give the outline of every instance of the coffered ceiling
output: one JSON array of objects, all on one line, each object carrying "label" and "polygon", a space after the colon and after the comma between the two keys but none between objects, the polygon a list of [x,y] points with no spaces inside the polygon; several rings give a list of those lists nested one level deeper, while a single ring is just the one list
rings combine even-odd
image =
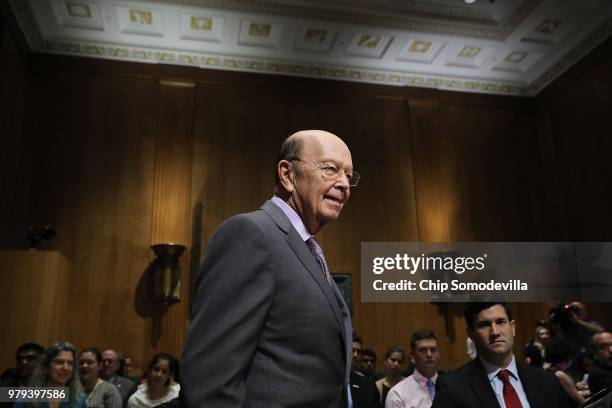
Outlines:
[{"label": "coffered ceiling", "polygon": [[33,51],[153,63],[185,65],[203,68],[302,76],[401,86],[425,87],[449,90],[524,96],[533,96],[612,33],[612,0],[478,0],[472,5],[460,0],[137,0],[9,0],[15,16]]}]

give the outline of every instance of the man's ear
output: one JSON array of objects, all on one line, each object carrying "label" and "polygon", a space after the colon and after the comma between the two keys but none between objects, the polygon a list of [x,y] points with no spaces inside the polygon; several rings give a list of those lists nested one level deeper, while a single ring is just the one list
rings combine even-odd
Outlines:
[{"label": "man's ear", "polygon": [[292,166],[290,162],[286,160],[280,160],[277,166],[277,173],[281,184],[286,191],[290,193],[294,191],[294,176]]},{"label": "man's ear", "polygon": [[515,334],[516,328],[516,322],[515,320],[511,320],[510,324],[511,324],[512,329],[512,333],[513,337],[517,334]]},{"label": "man's ear", "polygon": [[469,338],[473,341],[474,341],[474,334],[475,334],[471,327],[466,327],[466,333]]}]

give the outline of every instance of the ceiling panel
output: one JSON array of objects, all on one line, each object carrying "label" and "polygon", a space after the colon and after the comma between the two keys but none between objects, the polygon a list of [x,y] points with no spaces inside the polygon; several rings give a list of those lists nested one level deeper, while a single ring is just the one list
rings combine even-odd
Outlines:
[{"label": "ceiling panel", "polygon": [[203,68],[339,79],[397,86],[413,86],[472,92],[525,96],[532,96],[612,34],[612,0],[479,0],[471,6],[459,0],[162,0],[10,0],[11,7],[33,51],[142,62],[187,65]]}]

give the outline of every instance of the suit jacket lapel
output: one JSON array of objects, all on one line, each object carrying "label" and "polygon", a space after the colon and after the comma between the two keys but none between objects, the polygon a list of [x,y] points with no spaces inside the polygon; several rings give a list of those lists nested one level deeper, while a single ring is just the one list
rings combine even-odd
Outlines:
[{"label": "suit jacket lapel", "polygon": [[474,392],[483,408],[490,408],[494,407],[501,408],[488,378],[486,372],[479,359],[477,358],[468,364],[469,370],[470,382]]},{"label": "suit jacket lapel", "polygon": [[517,363],[517,367],[518,375],[531,408],[535,408],[543,406],[546,406],[545,401],[540,401],[541,390],[538,390],[537,385],[535,381],[530,381],[528,373],[524,368],[522,364]]},{"label": "suit jacket lapel", "polygon": [[338,299],[326,279],[324,273],[321,269],[310,251],[287,217],[277,205],[270,201],[268,201],[260,208],[264,211],[272,218],[279,227],[282,230],[287,234],[286,238],[289,245],[323,292],[329,303],[338,324],[341,329],[344,343],[346,343],[345,327]]}]

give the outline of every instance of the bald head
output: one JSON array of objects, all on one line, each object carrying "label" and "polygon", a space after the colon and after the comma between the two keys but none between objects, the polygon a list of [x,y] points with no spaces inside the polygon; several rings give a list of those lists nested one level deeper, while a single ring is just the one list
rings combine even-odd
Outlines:
[{"label": "bald head", "polygon": [[350,194],[349,177],[353,174],[351,154],[346,144],[337,136],[329,132],[321,130],[303,130],[295,133],[288,137],[282,145],[276,169],[277,184],[275,194],[288,203],[299,215],[311,234],[315,234],[327,223],[336,219]]},{"label": "bald head", "polygon": [[[282,160],[292,161],[291,160],[299,159],[304,149],[320,143],[320,140],[337,140],[346,146],[342,140],[332,133],[322,130],[303,130],[294,133],[286,138],[281,147],[276,163],[277,165]],[[279,181],[278,166],[275,166],[275,174],[277,185]]]}]

